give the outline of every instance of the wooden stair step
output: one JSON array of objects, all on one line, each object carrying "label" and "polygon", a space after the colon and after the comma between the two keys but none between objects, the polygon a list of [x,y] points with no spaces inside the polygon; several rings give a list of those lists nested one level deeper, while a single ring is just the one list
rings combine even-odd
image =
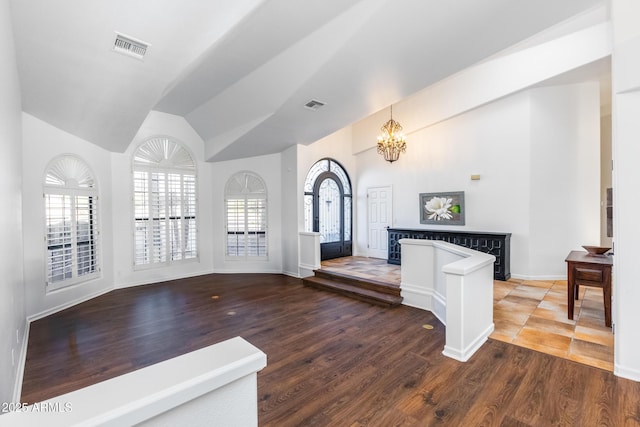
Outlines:
[{"label": "wooden stair step", "polygon": [[319,269],[314,271],[315,277],[320,277],[337,282],[344,283],[361,288],[367,289],[399,297],[401,292],[399,285],[380,281],[373,279],[365,278],[327,270]]},{"label": "wooden stair step", "polygon": [[338,281],[322,277],[310,276],[303,279],[303,283],[308,286],[341,294],[353,298],[380,306],[391,307],[399,305],[402,301],[402,297],[398,295],[394,295],[365,288],[351,284]]}]

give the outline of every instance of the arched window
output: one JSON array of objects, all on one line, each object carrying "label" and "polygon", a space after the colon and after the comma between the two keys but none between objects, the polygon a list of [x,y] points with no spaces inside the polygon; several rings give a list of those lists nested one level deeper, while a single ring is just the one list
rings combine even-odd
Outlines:
[{"label": "arched window", "polygon": [[228,180],[225,189],[226,232],[227,231],[226,254],[230,259],[267,258],[267,247],[267,193],[265,184],[259,176],[251,172],[243,171],[235,174]]},{"label": "arched window", "polygon": [[99,233],[98,226],[98,192],[96,182],[88,165],[78,157],[70,155],[63,155],[54,159],[46,169],[44,184],[45,233],[47,290],[53,290],[95,278],[100,275],[98,244]]},{"label": "arched window", "polygon": [[197,228],[196,165],[190,153],[180,144],[167,137],[155,137],[144,142],[134,153],[133,166],[135,241],[134,265],[139,266],[165,264],[177,261],[197,258]]},{"label": "arched window", "polygon": [[322,260],[345,256],[350,256],[352,252],[352,191],[350,181],[346,172],[339,163],[331,159],[322,159],[314,164],[310,169],[305,180],[304,191],[304,208],[305,230],[309,232],[315,231],[320,233],[321,251]]}]

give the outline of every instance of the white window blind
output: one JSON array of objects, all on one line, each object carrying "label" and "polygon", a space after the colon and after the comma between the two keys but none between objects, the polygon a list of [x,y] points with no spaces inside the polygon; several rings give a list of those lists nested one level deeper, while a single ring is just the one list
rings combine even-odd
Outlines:
[{"label": "white window blind", "polygon": [[246,244],[248,256],[266,256],[266,228],[267,224],[266,211],[266,199],[246,199],[246,226],[247,240]]},{"label": "white window blind", "polygon": [[189,153],[183,147],[167,138],[154,138],[141,146],[136,152],[134,159],[134,199],[135,245],[134,264],[138,266],[161,264],[197,258],[197,229],[196,214],[197,206],[195,165]]},{"label": "white window blind", "polygon": [[246,212],[244,200],[245,199],[229,198],[226,203],[227,223],[227,256],[245,256],[246,239],[245,232],[245,212]]},{"label": "white window blind", "polygon": [[267,245],[267,209],[266,188],[261,178],[251,172],[239,172],[228,180],[225,192],[226,222],[227,233],[226,250],[226,255],[234,259],[245,258],[266,258],[268,254]]},{"label": "white window blind", "polygon": [[97,277],[100,270],[98,252],[98,241],[99,233],[98,226],[97,191],[94,180],[88,167],[83,161],[73,156],[66,155],[58,158],[47,168],[44,189],[46,269],[47,290],[53,290]]}]

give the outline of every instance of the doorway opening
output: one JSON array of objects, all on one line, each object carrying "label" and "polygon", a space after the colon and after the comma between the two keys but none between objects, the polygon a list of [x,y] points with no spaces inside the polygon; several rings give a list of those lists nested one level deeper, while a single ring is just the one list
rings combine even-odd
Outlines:
[{"label": "doorway opening", "polygon": [[342,166],[333,159],[326,158],[318,161],[310,169],[305,180],[304,195],[305,231],[320,233],[321,259],[325,260],[352,255],[352,188],[348,175]]},{"label": "doorway opening", "polygon": [[384,187],[373,187],[367,189],[367,220],[368,240],[367,245],[369,257],[384,259],[388,258],[388,230],[392,224],[392,186],[386,186]]}]

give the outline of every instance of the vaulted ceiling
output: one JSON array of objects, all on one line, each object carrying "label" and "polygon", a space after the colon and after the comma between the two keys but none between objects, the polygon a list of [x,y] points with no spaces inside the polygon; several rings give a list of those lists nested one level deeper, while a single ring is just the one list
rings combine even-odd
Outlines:
[{"label": "vaulted ceiling", "polygon": [[[408,96],[421,89],[572,16],[602,4],[602,0],[549,0],[527,1],[499,0],[233,0],[13,0],[11,5],[24,111],[61,129],[116,153],[125,151],[151,109],[183,116],[205,142],[206,160],[217,161],[279,152],[294,144],[308,144]],[[145,57],[141,60],[113,51],[116,32],[150,44]],[[316,111],[303,107],[312,98],[327,104]]]}]

